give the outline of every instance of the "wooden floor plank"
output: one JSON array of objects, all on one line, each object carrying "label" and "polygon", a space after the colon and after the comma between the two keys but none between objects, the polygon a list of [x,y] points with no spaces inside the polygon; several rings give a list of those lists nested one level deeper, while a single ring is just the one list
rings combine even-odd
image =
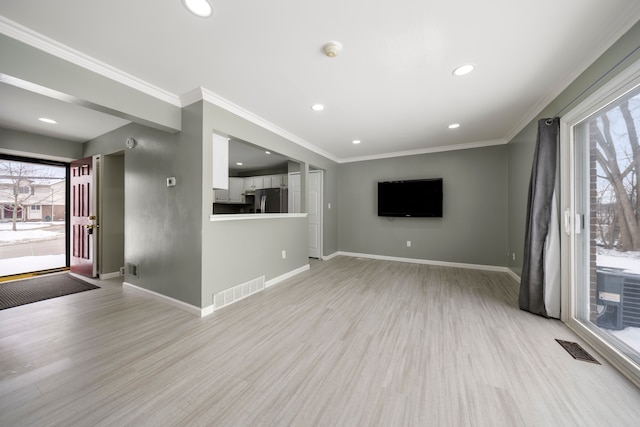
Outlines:
[{"label": "wooden floor plank", "polygon": [[574,361],[553,339],[580,341],[560,322],[521,312],[517,307],[517,284],[504,273],[342,257],[312,263],[312,269],[200,319],[162,303],[123,290],[115,280],[103,282],[101,289],[0,311],[0,426],[83,425],[334,426],[541,426],[600,426],[604,425],[635,426],[640,418],[640,391],[604,361],[602,366]]}]

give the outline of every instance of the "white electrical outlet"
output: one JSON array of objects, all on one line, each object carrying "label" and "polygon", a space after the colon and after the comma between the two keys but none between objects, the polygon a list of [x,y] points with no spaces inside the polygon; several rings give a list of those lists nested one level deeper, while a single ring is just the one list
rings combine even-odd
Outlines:
[{"label": "white electrical outlet", "polygon": [[282,250],[282,254],[280,255],[282,255],[282,259],[286,259],[286,250]]},{"label": "white electrical outlet", "polygon": [[407,247],[411,247],[412,242],[408,240],[407,243]]}]

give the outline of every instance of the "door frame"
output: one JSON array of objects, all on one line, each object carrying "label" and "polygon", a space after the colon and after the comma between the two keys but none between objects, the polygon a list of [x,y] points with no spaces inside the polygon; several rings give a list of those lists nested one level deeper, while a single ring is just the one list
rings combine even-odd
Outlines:
[{"label": "door frame", "polygon": [[[101,159],[101,155],[94,155],[70,162],[70,170],[73,162],[79,162],[86,161],[85,163],[90,165],[91,169],[90,176],[91,189],[89,195],[90,199],[89,204],[88,216],[85,221],[80,224],[82,226],[92,226],[89,246],[90,268],[81,268],[88,263],[81,263],[77,264],[78,268],[74,269],[75,265],[71,264],[72,258],[70,253],[70,258],[69,267],[71,272],[93,278],[98,277],[99,271],[99,251],[100,229],[99,204]],[[74,200],[70,198],[70,202],[68,206],[68,222],[70,228],[72,223],[73,214],[71,210],[74,205]],[[68,237],[70,244],[69,252],[73,250],[74,237],[72,232]],[[70,188],[72,177],[70,172],[68,181]]]},{"label": "door frame", "polygon": [[[323,239],[324,233],[324,182],[325,171],[321,169],[308,170],[308,175],[315,173],[320,173],[319,206],[319,225],[318,229],[319,255],[318,259],[323,259],[323,249],[324,243]],[[293,213],[297,211],[295,204],[296,197],[295,195],[296,191],[292,184],[293,180],[291,177],[300,176],[301,172],[297,171],[288,173],[289,179],[289,212]],[[307,175],[306,188],[299,190],[300,194],[299,198],[306,197],[306,208],[307,214],[309,209],[308,196],[309,195],[308,188],[309,179]],[[307,249],[309,253],[309,245],[307,241]]]},{"label": "door frame", "polygon": [[[70,163],[68,162],[40,158],[36,158],[2,153],[0,153],[0,158],[11,161],[24,162],[61,167],[65,167],[65,209],[68,215],[70,204]],[[69,269],[70,265],[70,257],[71,249],[69,235],[70,237],[70,222],[67,217],[65,220],[65,265],[62,269]],[[26,272],[24,274],[34,273],[32,272]]]},{"label": "door frame", "polygon": [[560,147],[561,211],[566,219],[565,229],[561,232],[561,280],[562,284],[561,295],[561,319],[565,324],[633,382],[640,387],[640,366],[604,339],[591,327],[578,319],[577,293],[579,284],[576,278],[580,262],[576,259],[580,250],[575,239],[576,230],[575,219],[579,209],[576,205],[577,189],[573,182],[580,168],[576,163],[576,156],[581,148],[576,146],[578,143],[574,137],[574,127],[640,85],[640,60],[638,60],[590,95],[561,118],[560,125]]}]

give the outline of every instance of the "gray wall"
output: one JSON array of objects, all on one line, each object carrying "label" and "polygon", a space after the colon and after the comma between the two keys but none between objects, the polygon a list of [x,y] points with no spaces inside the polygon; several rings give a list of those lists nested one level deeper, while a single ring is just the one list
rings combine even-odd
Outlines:
[{"label": "gray wall", "polygon": [[[126,275],[125,280],[129,283],[199,307],[201,303],[200,293],[201,273],[201,189],[202,185],[201,150],[201,114],[196,108],[184,108],[183,113],[183,131],[176,134],[167,133],[136,124],[129,124],[89,142],[84,155],[106,154],[121,150],[128,136],[135,138],[139,144],[133,149],[126,149],[124,161],[125,211],[125,262],[138,264],[139,277]],[[173,187],[166,187],[166,177],[176,177],[177,185]]]},{"label": "gray wall", "polygon": [[[632,52],[640,46],[640,23],[637,23],[544,109],[537,117],[509,142],[508,146],[509,152],[508,157],[509,161],[508,188],[509,199],[508,210],[508,245],[511,252],[516,254],[516,261],[509,257],[509,268],[515,273],[520,275],[522,270],[522,253],[524,246],[524,241],[528,188],[533,156],[535,149],[537,126],[537,120],[541,118],[552,117],[557,115],[561,117],[599,88],[614,77],[627,66],[640,58],[640,51]],[[613,70],[613,68],[624,60],[622,64]]]},{"label": "gray wall", "polygon": [[[341,251],[416,259],[496,266],[506,266],[507,238],[506,234],[507,182],[507,146],[490,147],[359,162],[340,165],[339,171],[339,245]],[[440,178],[444,179],[443,218],[386,218],[377,216],[377,181],[400,179]],[[406,241],[412,241],[412,246],[407,248]]]},{"label": "gray wall", "polygon": [[[241,221],[208,222],[203,228],[203,273],[202,294],[203,306],[211,305],[213,294],[264,275],[266,280],[271,280],[308,264],[307,234],[307,218],[284,218],[282,219],[260,219]],[[286,250],[286,258],[282,260],[281,251]]]},{"label": "gray wall", "polygon": [[125,213],[124,208],[125,204],[124,159],[124,154],[118,155],[108,155],[102,156],[101,163],[100,197],[99,218],[100,223],[99,238],[99,274],[117,273],[124,264],[124,223]]}]

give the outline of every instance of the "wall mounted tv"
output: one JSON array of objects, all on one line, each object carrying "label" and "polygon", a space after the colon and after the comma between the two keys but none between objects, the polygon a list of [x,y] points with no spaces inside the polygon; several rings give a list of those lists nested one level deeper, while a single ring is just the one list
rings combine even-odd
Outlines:
[{"label": "wall mounted tv", "polygon": [[389,217],[443,217],[443,178],[437,178],[435,179],[426,179],[378,182],[378,216]]}]

